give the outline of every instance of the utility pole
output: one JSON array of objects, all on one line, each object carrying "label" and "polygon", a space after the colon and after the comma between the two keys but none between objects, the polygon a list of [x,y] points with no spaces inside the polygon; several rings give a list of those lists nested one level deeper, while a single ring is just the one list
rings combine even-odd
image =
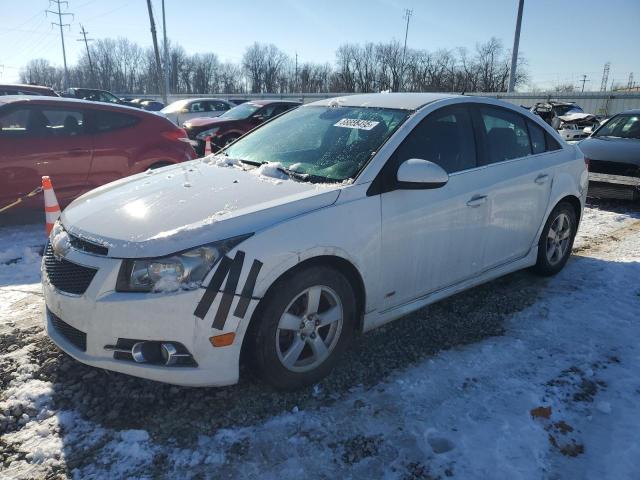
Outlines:
[{"label": "utility pole", "polygon": [[582,85],[581,92],[584,92],[585,83],[591,80],[587,80],[587,75],[585,74],[583,74],[581,82],[582,82]]},{"label": "utility pole", "polygon": [[401,82],[400,89],[402,89],[402,83],[404,79],[405,63],[407,43],[408,36],[408,32],[410,20],[413,14],[413,9],[405,9],[405,13],[403,17],[406,21],[405,35],[403,51],[402,62],[402,73],[400,81]]},{"label": "utility pole", "polygon": [[83,25],[81,25],[81,34],[83,35],[83,39],[77,39],[77,41],[84,41],[89,62],[90,66],[91,78],[92,87],[96,88],[97,84],[93,64],[88,46],[88,42],[94,39],[88,39],[87,36],[88,33],[85,29]]},{"label": "utility pole", "polygon": [[633,89],[634,85],[634,76],[633,72],[630,72],[628,79],[628,82],[627,87],[629,90]]},{"label": "utility pole", "polygon": [[166,28],[165,5],[165,1],[162,0],[162,11],[163,27],[164,59],[164,71],[165,93],[165,103],[167,102],[166,98],[170,93],[170,85],[169,76],[170,72],[169,63],[169,57],[167,37]]},{"label": "utility pole", "polygon": [[602,91],[606,91],[607,89],[608,80],[609,76],[610,68],[611,65],[610,62],[606,62],[604,66],[600,90]]},{"label": "utility pole", "polygon": [[164,104],[167,104],[167,98],[166,93],[162,79],[162,67],[158,47],[155,24],[152,11],[151,0],[147,0],[148,12],[149,13],[150,27],[152,35],[156,64],[156,74],[157,84],[161,91]]},{"label": "utility pole", "polygon": [[295,92],[298,92],[298,55],[296,50],[295,55],[295,83],[294,88]]},{"label": "utility pole", "polygon": [[516,79],[516,74],[518,54],[522,19],[524,0],[519,0],[518,12],[517,17],[516,27],[514,37],[514,42],[512,51],[512,55],[508,87],[508,92],[513,92],[514,90]]},{"label": "utility pole", "polygon": [[63,27],[69,27],[70,30],[70,24],[64,24],[62,20],[62,16],[71,15],[73,18],[73,13],[61,12],[61,4],[65,4],[68,9],[68,2],[59,0],[49,0],[49,7],[52,4],[56,4],[57,7],[57,11],[51,10],[46,10],[44,14],[50,13],[58,15],[58,23],[52,22],[51,23],[52,26],[59,26],[61,38],[63,57],[64,66],[64,70],[63,89],[68,86],[68,70],[67,66],[65,45],[64,40]]}]

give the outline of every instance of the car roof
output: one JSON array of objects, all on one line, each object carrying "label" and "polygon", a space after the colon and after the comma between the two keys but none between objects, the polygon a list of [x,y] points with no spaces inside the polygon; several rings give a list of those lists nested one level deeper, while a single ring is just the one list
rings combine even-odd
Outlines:
[{"label": "car roof", "polygon": [[55,105],[56,104],[77,104],[106,109],[115,109],[119,110],[123,109],[131,112],[142,113],[140,112],[150,113],[138,108],[112,103],[98,102],[68,97],[51,97],[35,95],[34,96],[26,95],[7,95],[5,96],[0,96],[0,107],[4,105],[16,103],[31,103]]},{"label": "car roof", "polygon": [[618,113],[617,115],[625,114],[636,115],[640,115],[640,109],[629,109],[631,110],[626,110]]},{"label": "car roof", "polygon": [[256,105],[263,106],[268,105],[274,103],[286,104],[297,105],[301,105],[301,102],[297,101],[288,100],[274,99],[260,99],[252,100],[254,99],[250,99],[245,103],[250,103]]},{"label": "car roof", "polygon": [[0,88],[9,88],[26,89],[30,89],[36,91],[46,91],[48,92],[54,90],[50,87],[38,85],[20,84],[0,84]]},{"label": "car roof", "polygon": [[387,108],[407,110],[416,110],[434,101],[458,97],[461,95],[450,94],[430,93],[374,93],[372,94],[359,94],[330,98],[321,100],[307,104],[306,106],[335,106]]}]

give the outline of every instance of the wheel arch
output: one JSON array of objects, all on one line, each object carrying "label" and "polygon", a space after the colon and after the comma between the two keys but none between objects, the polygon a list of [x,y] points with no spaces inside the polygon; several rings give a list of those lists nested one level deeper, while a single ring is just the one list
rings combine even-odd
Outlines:
[{"label": "wheel arch", "polygon": [[363,323],[366,300],[366,291],[364,281],[360,272],[354,264],[345,258],[335,255],[318,255],[306,259],[298,263],[282,273],[272,282],[265,292],[252,314],[242,342],[240,357],[240,363],[245,365],[247,356],[247,349],[250,342],[248,339],[252,334],[258,323],[265,303],[265,299],[269,297],[270,293],[277,287],[278,283],[300,270],[317,266],[331,267],[345,276],[354,290],[356,298],[357,323],[356,327],[357,331],[361,332],[363,328]]}]

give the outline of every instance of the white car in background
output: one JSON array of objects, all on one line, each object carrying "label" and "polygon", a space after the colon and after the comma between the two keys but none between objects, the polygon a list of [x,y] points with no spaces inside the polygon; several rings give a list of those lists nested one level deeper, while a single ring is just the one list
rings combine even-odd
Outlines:
[{"label": "white car in background", "polygon": [[489,98],[419,93],[392,93],[349,96],[318,101],[281,115],[228,146],[219,154],[122,179],[85,194],[65,209],[50,238],[43,261],[46,330],[55,343],[78,360],[89,365],[174,384],[197,386],[219,386],[238,382],[240,358],[250,361],[263,379],[279,389],[293,389],[314,383],[330,372],[357,332],[367,331],[448,296],[516,270],[532,267],[540,274],[551,275],[561,270],[569,258],[587,194],[587,170],[581,150],[563,142],[552,128],[535,115],[504,102]]},{"label": "white car in background", "polygon": [[228,110],[236,106],[236,105],[223,99],[215,98],[194,98],[190,99],[179,100],[170,104],[159,112],[180,127],[186,120],[199,117],[216,117],[221,115]]}]

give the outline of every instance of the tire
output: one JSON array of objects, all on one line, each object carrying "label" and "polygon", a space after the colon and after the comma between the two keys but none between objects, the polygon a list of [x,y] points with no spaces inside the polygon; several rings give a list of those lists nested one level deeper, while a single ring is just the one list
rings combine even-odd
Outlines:
[{"label": "tire", "polygon": [[249,345],[252,362],[259,376],[266,382],[279,390],[291,391],[316,383],[331,372],[341,355],[348,347],[353,339],[356,322],[356,303],[354,291],[346,277],[337,271],[327,267],[317,266],[298,270],[276,282],[263,300],[249,333]]},{"label": "tire", "polygon": [[537,262],[533,269],[535,273],[544,276],[549,276],[557,274],[564,266],[570,257],[573,244],[577,230],[577,219],[575,211],[572,205],[567,202],[560,202],[552,211],[543,229],[539,240]]}]

